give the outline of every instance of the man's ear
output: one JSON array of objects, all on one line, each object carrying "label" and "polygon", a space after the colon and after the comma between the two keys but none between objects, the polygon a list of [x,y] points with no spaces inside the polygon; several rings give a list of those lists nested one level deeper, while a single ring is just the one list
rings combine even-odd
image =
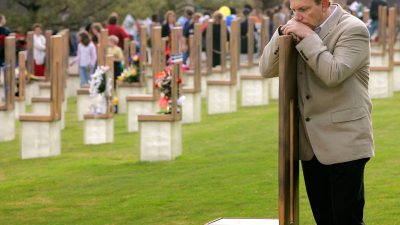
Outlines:
[{"label": "man's ear", "polygon": [[321,0],[322,7],[324,11],[329,8],[330,4],[330,0]]}]

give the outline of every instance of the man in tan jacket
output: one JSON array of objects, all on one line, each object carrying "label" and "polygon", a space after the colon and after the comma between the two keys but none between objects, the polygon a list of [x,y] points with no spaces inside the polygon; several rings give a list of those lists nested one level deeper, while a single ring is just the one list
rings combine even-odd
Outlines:
[{"label": "man in tan jacket", "polygon": [[364,167],[367,162],[374,154],[374,148],[371,117],[372,106],[368,92],[370,50],[368,30],[362,21],[344,11],[338,4],[330,4],[329,0],[290,0],[290,5],[295,17],[277,30],[266,47],[260,60],[260,72],[265,77],[273,77],[278,75],[278,39],[279,35],[289,34],[295,37],[298,54],[297,65],[298,97],[300,113],[300,155],[307,192],[314,217],[317,224],[348,225],[363,224],[364,190]]}]

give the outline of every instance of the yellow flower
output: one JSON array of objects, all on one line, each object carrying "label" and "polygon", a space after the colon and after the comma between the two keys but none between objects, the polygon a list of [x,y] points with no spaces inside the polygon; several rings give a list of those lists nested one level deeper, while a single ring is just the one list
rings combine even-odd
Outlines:
[{"label": "yellow flower", "polygon": [[122,81],[123,80],[123,76],[119,76],[117,79],[117,80]]},{"label": "yellow flower", "polygon": [[139,61],[139,59],[138,55],[135,55],[133,58],[133,60],[136,61],[134,62]]},{"label": "yellow flower", "polygon": [[135,70],[134,68],[131,72],[132,77],[133,76],[136,76],[137,74],[136,68]]},{"label": "yellow flower", "polygon": [[116,105],[118,105],[119,100],[116,96],[113,100],[113,104]]}]

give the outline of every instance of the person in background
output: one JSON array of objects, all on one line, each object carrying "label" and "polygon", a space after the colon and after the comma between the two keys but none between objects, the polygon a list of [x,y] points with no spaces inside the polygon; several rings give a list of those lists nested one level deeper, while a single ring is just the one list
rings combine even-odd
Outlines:
[{"label": "person in background", "polygon": [[190,50],[190,46],[189,39],[190,35],[194,35],[194,25],[199,22],[202,15],[201,13],[195,13],[192,19],[185,24],[183,31],[183,42],[182,46],[183,56],[183,63],[186,64],[187,64],[187,59],[189,58]]},{"label": "person in background", "polygon": [[46,40],[44,36],[42,34],[42,25],[38,23],[35,23],[32,28],[34,33],[33,38],[33,48],[34,68],[34,74],[35,76],[44,77],[45,75],[45,67],[46,47]]},{"label": "person in background", "polygon": [[184,27],[184,25],[185,25],[187,21],[191,20],[191,19],[193,15],[193,10],[191,8],[187,7],[184,12],[184,15],[180,17],[179,18],[177,22],[178,25],[182,27]]},{"label": "person in background", "polygon": [[271,18],[269,20],[269,33],[272,37],[274,27],[273,20],[273,18],[272,20],[274,14],[272,9],[267,9],[265,13],[267,17]]},{"label": "person in background", "polygon": [[203,33],[205,31],[207,26],[207,22],[211,17],[211,16],[210,12],[206,11],[207,12],[204,12],[202,17],[201,17],[199,21],[202,25],[201,29]]},{"label": "person in background", "polygon": [[229,8],[231,12],[231,14],[227,16],[226,16],[225,20],[226,18],[226,22],[227,28],[229,31],[230,33],[231,28],[231,24],[234,19],[236,19],[237,15],[236,16],[237,12],[236,9],[233,7],[229,7]]},{"label": "person in background", "polygon": [[122,72],[122,63],[124,59],[122,50],[118,45],[118,37],[114,36],[116,35],[112,35],[108,37],[108,42],[109,46],[108,47],[108,54],[110,54],[114,56],[114,89],[116,86],[116,81],[119,75],[120,76]]},{"label": "person in background", "polygon": [[126,30],[129,35],[131,40],[139,40],[139,35],[140,25],[136,19],[135,18],[135,17],[129,14],[125,17],[125,18],[123,22],[123,26],[125,30]]},{"label": "person in background", "polygon": [[82,87],[87,84],[90,79],[90,76],[94,71],[97,59],[96,48],[92,41],[91,41],[88,33],[86,32],[82,32],[80,33],[79,34],[79,41],[77,53],[77,57],[76,61],[77,61],[79,67],[80,81],[80,86]]},{"label": "person in background", "polygon": [[219,11],[215,11],[213,15],[214,22],[213,27],[213,45],[212,66],[215,67],[219,65],[221,65],[221,47],[225,47],[223,46],[221,46],[221,24],[223,21],[223,16]]},{"label": "person in background", "polygon": [[0,14],[0,67],[4,67],[5,53],[4,54],[5,48],[5,41],[6,37],[10,34],[10,30],[6,27],[5,28],[6,22],[6,18],[4,15]]},{"label": "person in background", "polygon": [[123,41],[125,38],[129,38],[129,34],[126,32],[124,28],[118,25],[119,17],[119,15],[115,12],[111,14],[108,20],[108,25],[105,27],[109,30],[108,31],[109,36],[113,35],[117,37],[118,39],[118,46],[123,49]]},{"label": "person in background", "polygon": [[351,14],[362,20],[363,12],[363,4],[357,0],[348,0],[347,3],[347,7],[346,11],[347,11]]},{"label": "person in background", "polygon": [[171,29],[175,26],[176,20],[176,13],[171,10],[170,10],[166,12],[163,24],[162,25],[162,37],[169,37],[171,32]]},{"label": "person in background", "polygon": [[89,35],[92,42],[96,45],[99,43],[101,30],[103,29],[103,25],[102,27],[101,23],[95,22],[96,23],[92,23],[89,30]]},{"label": "person in background", "polygon": [[171,31],[174,26],[175,26],[176,20],[176,13],[170,10],[168,11],[167,11],[165,15],[165,19],[162,26],[162,31],[161,31],[163,39],[165,37],[169,38],[166,44],[166,48],[165,53],[167,62],[170,56],[170,51],[171,45],[170,47],[171,39]]},{"label": "person in background", "polygon": [[202,51],[205,52],[206,50],[206,33],[207,23],[208,21],[211,17],[210,12],[206,11],[207,12],[204,12],[202,17],[200,18],[199,23],[201,23],[202,39]]},{"label": "person in background", "polygon": [[249,16],[251,12],[249,8],[244,8],[243,12],[242,12],[244,17],[243,20],[240,25],[241,41],[241,54],[247,54],[248,52],[248,35],[247,37],[248,32],[248,28]]},{"label": "person in background", "polygon": [[152,25],[153,23],[156,27],[156,25],[160,25],[161,24],[161,20],[159,15],[157,14],[153,14],[151,15],[151,19]]},{"label": "person in background", "polygon": [[14,31],[16,39],[16,65],[18,68],[19,64],[18,58],[18,53],[21,51],[25,51],[27,46],[27,42],[26,38],[27,38],[24,31],[23,31],[22,27],[19,27],[15,30]]},{"label": "person in background", "polygon": [[378,29],[379,20],[378,13],[379,6],[386,6],[387,4],[386,0],[372,0],[370,7],[370,16],[371,22],[368,28],[369,30],[370,36],[373,41],[376,38],[374,37],[378,37],[378,33],[377,35],[376,32]]},{"label": "person in background", "polygon": [[291,19],[291,15],[290,2],[289,0],[285,0],[282,4],[281,12],[280,17],[281,15],[281,20],[285,23]]}]

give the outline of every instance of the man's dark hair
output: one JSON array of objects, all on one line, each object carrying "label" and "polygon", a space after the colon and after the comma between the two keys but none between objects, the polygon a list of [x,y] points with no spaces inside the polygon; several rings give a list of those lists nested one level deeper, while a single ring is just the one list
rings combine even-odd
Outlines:
[{"label": "man's dark hair", "polygon": [[237,13],[237,12],[235,8],[230,6],[229,9],[230,7],[231,15],[236,15]]},{"label": "man's dark hair", "polygon": [[250,9],[246,8],[244,8],[243,12],[242,12],[245,17],[246,15],[246,17],[251,13]]},{"label": "man's dark hair", "polygon": [[81,32],[79,35],[81,39],[81,41],[84,46],[88,46],[90,43],[90,39],[89,35],[85,32]]},{"label": "man's dark hair", "polygon": [[250,13],[253,9],[253,7],[249,4],[245,4],[244,7],[245,9],[249,9]]},{"label": "man's dark hair", "polygon": [[189,8],[185,10],[186,16],[192,16],[194,13],[192,9]]},{"label": "man's dark hair", "polygon": [[110,20],[108,21],[110,25],[114,25],[117,24],[118,20],[118,18],[114,16],[112,16],[108,19]]},{"label": "man's dark hair", "polygon": [[160,22],[159,17],[159,15],[157,14],[153,14],[151,17],[152,22]]}]

